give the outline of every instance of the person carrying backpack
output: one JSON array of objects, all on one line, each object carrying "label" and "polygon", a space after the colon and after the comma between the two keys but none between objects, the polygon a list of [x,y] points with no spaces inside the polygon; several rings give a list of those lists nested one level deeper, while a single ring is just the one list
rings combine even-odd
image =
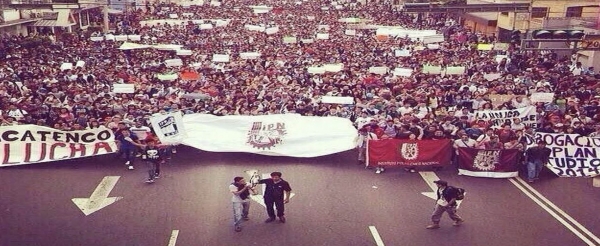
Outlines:
[{"label": "person carrying backpack", "polygon": [[430,229],[436,229],[440,228],[440,219],[444,212],[447,212],[450,218],[454,221],[453,226],[460,226],[464,221],[457,213],[457,200],[462,200],[464,197],[464,190],[460,188],[453,187],[448,185],[447,181],[442,180],[438,180],[433,182],[438,186],[437,192],[437,196],[436,205],[433,213],[431,219],[433,223],[425,228]]}]

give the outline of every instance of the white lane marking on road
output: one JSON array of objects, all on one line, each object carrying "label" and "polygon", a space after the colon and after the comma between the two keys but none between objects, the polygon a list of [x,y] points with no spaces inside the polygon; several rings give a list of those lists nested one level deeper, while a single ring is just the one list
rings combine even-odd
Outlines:
[{"label": "white lane marking on road", "polygon": [[179,232],[179,230],[173,230],[170,238],[168,246],[175,246],[176,244]]},{"label": "white lane marking on road", "polygon": [[73,198],[72,200],[79,209],[87,216],[123,198],[124,197],[107,197],[115,186],[120,177],[121,176],[105,176],[93,192],[89,198]]},{"label": "white lane marking on road", "polygon": [[[562,210],[557,207],[523,180],[519,177],[508,179],[514,185],[537,204],[541,207],[582,240],[588,245],[600,245],[600,240],[594,235],[585,228]],[[560,215],[561,215],[569,220],[582,231],[596,241],[596,243],[593,242],[584,235],[573,226],[563,219]],[[542,200],[548,204],[557,211],[556,212],[551,209],[545,204],[540,200]]]},{"label": "white lane marking on road", "polygon": [[600,175],[598,176],[593,177],[592,182],[593,187],[600,187]]},{"label": "white lane marking on road", "polygon": [[375,241],[377,246],[384,246],[383,240],[381,238],[375,226],[369,226],[369,229]]},{"label": "white lane marking on road", "polygon": [[434,172],[428,171],[422,171],[424,172],[419,172],[419,173],[431,190],[431,192],[422,192],[420,193],[435,200],[437,200],[437,185],[433,182],[439,180],[439,178]]},{"label": "white lane marking on road", "polygon": [[519,177],[515,178],[520,182],[543,201],[556,211],[562,215],[573,224],[579,228],[585,234],[596,242],[596,245],[600,245],[600,239],[581,224],[565,212],[536,190],[532,187],[525,181]]}]

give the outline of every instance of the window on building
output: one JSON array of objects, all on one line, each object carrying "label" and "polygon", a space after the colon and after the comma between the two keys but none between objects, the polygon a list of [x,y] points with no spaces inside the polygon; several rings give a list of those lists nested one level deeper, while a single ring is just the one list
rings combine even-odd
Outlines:
[{"label": "window on building", "polygon": [[509,13],[507,12],[501,12],[501,15],[506,16],[508,16]]},{"label": "window on building", "polygon": [[583,7],[579,6],[575,6],[577,7],[568,7],[566,11],[566,17],[582,17]]},{"label": "window on building", "polygon": [[543,18],[547,17],[548,12],[548,8],[546,7],[533,7],[531,13],[531,18]]}]

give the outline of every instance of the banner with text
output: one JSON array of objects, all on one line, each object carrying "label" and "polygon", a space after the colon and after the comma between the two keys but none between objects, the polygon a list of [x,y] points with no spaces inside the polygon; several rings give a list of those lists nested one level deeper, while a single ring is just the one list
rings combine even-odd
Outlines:
[{"label": "banner with text", "polygon": [[586,177],[595,176],[600,174],[600,138],[594,138],[573,134],[540,133],[539,132],[534,135],[535,142],[530,143],[530,147],[535,146],[537,141],[542,140],[546,141],[547,147],[552,150],[549,162],[552,171],[559,176],[564,177]]},{"label": "banner with text", "polygon": [[369,140],[367,148],[367,155],[366,166],[373,166],[442,166],[450,164],[452,155],[452,145],[450,140],[410,140],[388,139],[382,140]]},{"label": "banner with text", "polygon": [[505,124],[512,124],[515,119],[520,119],[522,123],[529,127],[533,128],[537,128],[536,124],[537,120],[536,108],[533,106],[526,107],[510,110],[485,110],[475,111],[475,118],[478,120],[483,120],[490,123],[490,127],[496,129],[501,128]]},{"label": "banner with text", "polygon": [[62,131],[46,127],[31,125],[19,125],[15,126],[4,126],[0,127],[0,167],[19,165],[86,157],[117,152],[117,147],[113,132],[109,129],[94,129],[78,131]]},{"label": "banner with text", "polygon": [[492,150],[488,150],[469,148],[458,148],[458,154],[459,175],[464,175],[477,177],[500,178],[509,178],[518,176],[519,163],[522,152],[515,149]]},{"label": "banner with text", "polygon": [[162,144],[177,144],[182,143],[186,136],[186,132],[184,128],[182,112],[172,112],[165,114],[159,114],[153,115],[150,119],[151,124],[157,136]]},{"label": "banner with text", "polygon": [[217,116],[205,114],[191,114],[183,116],[183,121],[187,134],[183,144],[206,151],[221,152],[245,152],[273,156],[308,157],[314,157],[332,154],[349,150],[355,148],[357,132],[351,121],[345,118],[333,117],[302,116],[298,114],[289,114],[254,116]]}]

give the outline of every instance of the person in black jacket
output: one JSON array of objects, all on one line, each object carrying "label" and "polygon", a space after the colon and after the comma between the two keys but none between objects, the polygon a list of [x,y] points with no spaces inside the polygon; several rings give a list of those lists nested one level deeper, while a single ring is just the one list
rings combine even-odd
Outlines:
[{"label": "person in black jacket", "polygon": [[537,142],[537,146],[533,147],[527,149],[525,156],[526,157],[528,182],[532,183],[539,178],[539,175],[543,167],[548,163],[550,156],[552,152],[550,148],[546,147],[546,143],[544,140],[540,140]]},{"label": "person in black jacket", "polygon": [[464,220],[456,213],[457,207],[456,199],[458,196],[458,191],[456,188],[449,186],[447,182],[442,180],[438,180],[433,182],[438,186],[437,192],[437,196],[436,205],[433,213],[431,219],[433,223],[425,228],[430,229],[436,229],[440,228],[440,219],[444,212],[447,212],[450,218],[454,221],[453,226],[460,226]]},{"label": "person in black jacket", "polygon": [[289,202],[291,192],[291,188],[288,182],[282,179],[281,180],[282,172],[272,172],[269,179],[262,179],[257,182],[260,184],[266,184],[265,192],[263,195],[266,208],[269,217],[264,223],[269,223],[275,221],[276,216],[274,209],[274,204],[277,209],[277,217],[279,217],[281,224],[286,222],[284,215],[284,204]]}]

